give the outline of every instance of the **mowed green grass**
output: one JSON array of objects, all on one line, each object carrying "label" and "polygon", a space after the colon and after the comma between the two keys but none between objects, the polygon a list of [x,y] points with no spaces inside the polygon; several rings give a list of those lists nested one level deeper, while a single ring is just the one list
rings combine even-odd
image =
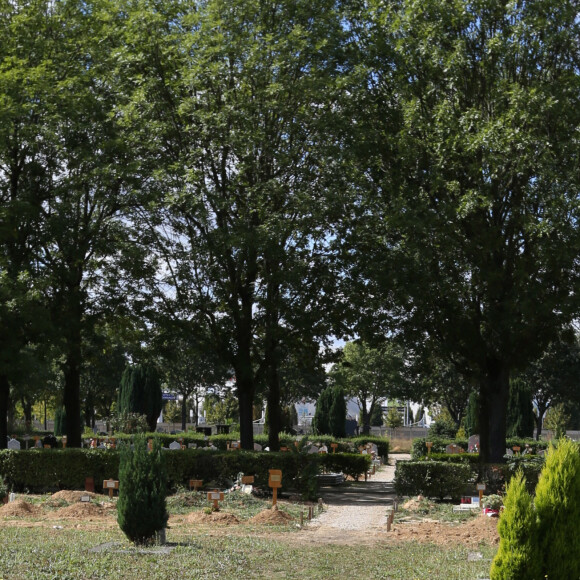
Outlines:
[{"label": "mowed green grass", "polygon": [[[468,561],[468,554],[474,551],[458,546],[440,547],[416,543],[408,543],[395,546],[366,545],[354,546],[323,545],[311,546],[306,543],[286,542],[283,535],[278,534],[273,538],[264,533],[216,531],[190,529],[168,530],[166,552],[160,547],[138,549],[126,541],[119,529],[95,531],[76,529],[72,528],[55,529],[50,527],[0,527],[0,576],[1,580],[72,579],[105,579],[150,580],[257,578],[322,579],[347,578],[398,579],[453,579],[464,580],[489,577],[490,562],[495,551],[494,547],[480,546],[477,551],[483,556],[479,561]],[[295,537],[291,532],[287,538]]]}]

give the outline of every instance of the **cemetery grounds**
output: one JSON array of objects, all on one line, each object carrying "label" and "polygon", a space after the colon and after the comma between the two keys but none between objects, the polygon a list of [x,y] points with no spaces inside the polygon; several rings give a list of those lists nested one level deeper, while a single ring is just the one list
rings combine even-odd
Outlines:
[{"label": "cemetery grounds", "polygon": [[[278,509],[272,509],[272,500],[236,492],[226,494],[219,511],[210,513],[206,493],[183,490],[168,498],[169,520],[165,544],[137,547],[128,542],[116,523],[116,498],[92,493],[90,503],[79,501],[84,492],[61,491],[51,495],[38,496],[18,494],[14,501],[0,508],[0,580],[71,579],[133,579],[145,580],[257,578],[322,579],[339,578],[408,579],[419,578],[464,580],[489,577],[489,569],[498,544],[497,519],[484,516],[477,512],[453,513],[452,505],[415,498],[405,498],[399,503],[390,531],[387,524],[389,509],[385,504],[368,501],[364,482],[346,484],[350,500],[325,504],[303,502],[297,497],[284,497],[278,501]],[[387,491],[394,474],[395,454],[388,466],[383,466],[367,483],[383,482]],[[314,518],[308,522],[309,511],[313,512]]]}]

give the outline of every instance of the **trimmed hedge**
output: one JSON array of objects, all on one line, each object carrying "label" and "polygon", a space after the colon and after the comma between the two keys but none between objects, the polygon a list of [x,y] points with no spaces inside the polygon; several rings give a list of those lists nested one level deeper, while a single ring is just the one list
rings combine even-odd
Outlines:
[{"label": "trimmed hedge", "polygon": [[425,497],[443,499],[447,497],[458,500],[473,480],[473,473],[469,465],[435,461],[406,461],[397,463],[395,475],[395,492],[400,496],[424,495]]},{"label": "trimmed hedge", "polygon": [[[202,479],[205,484],[223,488],[231,486],[240,472],[255,476],[256,486],[267,488],[269,469],[282,469],[282,489],[294,489],[316,500],[314,484],[306,479],[304,473],[318,474],[322,468],[333,471],[340,470],[356,479],[368,471],[370,464],[370,456],[355,454],[331,454],[321,455],[292,452],[272,453],[237,451],[225,452],[199,449],[163,451],[169,487],[174,488],[188,485],[190,479]],[[63,449],[43,450],[20,451],[6,450],[0,451],[0,473],[13,491],[45,492],[63,489],[84,489],[85,477],[94,477],[95,491],[99,491],[102,481],[109,478],[118,479],[119,469],[119,451],[95,449]]]},{"label": "trimmed hedge", "polygon": [[[460,447],[467,451],[469,442],[465,439],[448,439],[436,436],[432,437],[425,437],[413,439],[411,451],[412,459],[417,460],[429,454],[425,444],[428,440],[434,443],[431,449],[431,457],[435,454],[445,454],[445,450],[448,445],[455,443]],[[533,439],[522,439],[510,438],[506,440],[506,448],[510,449],[517,445],[523,450],[527,445],[533,454],[537,454],[539,450],[546,450],[550,442],[544,441],[537,441]]]}]

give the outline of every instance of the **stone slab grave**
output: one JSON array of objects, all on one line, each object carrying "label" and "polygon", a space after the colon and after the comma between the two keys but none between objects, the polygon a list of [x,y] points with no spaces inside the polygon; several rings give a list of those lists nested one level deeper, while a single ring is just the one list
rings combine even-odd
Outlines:
[{"label": "stone slab grave", "polygon": [[479,451],[480,441],[479,435],[475,434],[475,435],[470,436],[468,440],[468,452],[472,453],[477,452]]},{"label": "stone slab grave", "polygon": [[21,445],[19,441],[16,439],[10,439],[7,444],[7,448],[10,449],[15,450],[19,450],[21,449]]},{"label": "stone slab grave", "polygon": [[454,444],[447,445],[444,451],[448,454],[455,454],[464,453],[464,449],[457,445],[458,444],[452,443]]},{"label": "stone slab grave", "polygon": [[181,450],[181,445],[178,441],[174,441],[169,445],[169,449],[172,450]]}]

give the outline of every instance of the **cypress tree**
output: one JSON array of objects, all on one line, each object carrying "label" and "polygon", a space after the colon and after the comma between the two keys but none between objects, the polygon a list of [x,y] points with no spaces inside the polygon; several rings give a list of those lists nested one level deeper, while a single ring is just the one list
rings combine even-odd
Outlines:
[{"label": "cypress tree", "polygon": [[320,435],[325,434],[330,434],[329,416],[332,403],[332,387],[329,386],[324,389],[317,400],[315,414],[312,423],[313,429],[315,433]]},{"label": "cypress tree", "polygon": [[520,378],[510,379],[510,386],[508,403],[506,420],[507,424],[507,433],[508,437],[533,437],[535,422],[535,417],[533,411],[532,396],[525,382]]},{"label": "cypress tree", "polygon": [[162,408],[162,395],[161,384],[156,370],[151,366],[135,365],[137,366],[128,365],[125,369],[122,376],[118,397],[118,410],[119,414],[137,413],[146,416],[148,427],[150,431],[155,431],[156,423]]},{"label": "cypress tree", "polygon": [[127,445],[122,448],[119,469],[119,498],[117,504],[117,520],[120,527],[129,540],[137,544],[144,544],[151,543],[157,533],[166,527],[168,516],[166,505],[167,479],[161,446],[158,440],[154,440],[152,451],[148,451],[145,436],[136,436],[134,440],[134,450]]},{"label": "cypress tree", "polygon": [[493,561],[490,574],[491,580],[536,580],[540,578],[541,562],[541,557],[538,547],[538,532],[535,512],[533,508],[532,499],[525,486],[526,481],[522,471],[518,471],[507,486],[507,492],[504,498],[504,510],[499,521],[498,528],[500,539],[498,551]]},{"label": "cypress tree", "polygon": [[54,432],[55,436],[61,436],[66,433],[66,428],[67,424],[66,419],[66,410],[64,406],[60,406],[55,410],[54,427]]},{"label": "cypress tree", "polygon": [[536,489],[535,505],[539,524],[540,551],[544,568],[542,578],[546,575],[551,580],[564,580],[580,577],[580,505],[580,456],[577,444],[565,437],[558,441],[557,447],[552,446],[549,450]]},{"label": "cypress tree", "polygon": [[329,432],[333,437],[342,438],[346,436],[346,406],[345,393],[343,388],[339,386],[334,386],[331,392],[332,400],[329,415]]}]

